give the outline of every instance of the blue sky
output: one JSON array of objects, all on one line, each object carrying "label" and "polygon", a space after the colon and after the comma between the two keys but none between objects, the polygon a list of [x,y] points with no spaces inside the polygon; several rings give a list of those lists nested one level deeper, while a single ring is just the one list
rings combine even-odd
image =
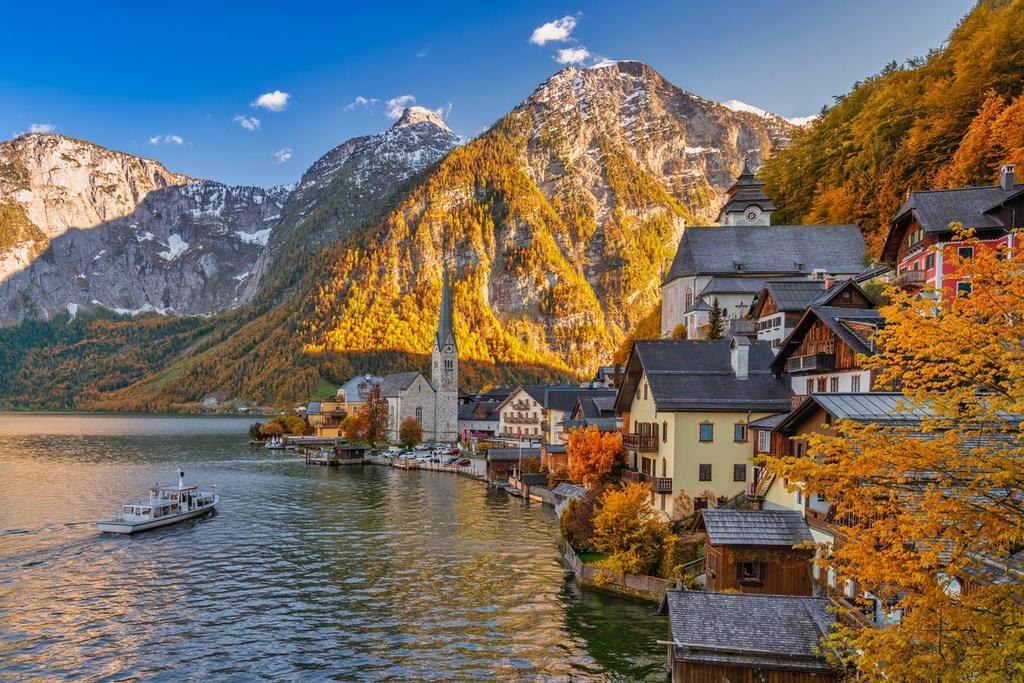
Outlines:
[{"label": "blue sky", "polygon": [[[761,0],[579,3],[390,2],[362,3],[86,3],[57,1],[45,4],[11,3],[4,7],[5,38],[0,43],[0,140],[41,125],[115,149],[158,159],[173,171],[234,184],[272,185],[290,182],[327,150],[353,136],[376,132],[390,125],[386,100],[411,95],[417,104],[445,111],[449,125],[460,134],[474,136],[516,105],[559,68],[559,50],[563,59],[637,59],[648,63],[676,85],[717,101],[738,99],[788,117],[813,114],[856,81],[878,71],[886,62],[921,55],[940,44],[973,3],[966,0],[765,1]],[[354,105],[357,96],[379,102]]]}]

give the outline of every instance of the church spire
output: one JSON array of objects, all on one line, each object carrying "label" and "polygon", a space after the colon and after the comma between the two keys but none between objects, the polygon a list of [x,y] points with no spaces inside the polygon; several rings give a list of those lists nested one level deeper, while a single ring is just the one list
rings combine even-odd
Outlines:
[{"label": "church spire", "polygon": [[441,349],[447,344],[456,347],[453,320],[452,294],[447,269],[443,272],[442,294],[438,325],[437,331],[435,337],[435,344],[436,348]]},{"label": "church spire", "polygon": [[717,219],[721,225],[770,225],[770,214],[777,209],[769,197],[763,193],[764,182],[756,178],[749,165],[749,159],[745,158],[741,172],[734,183],[727,191],[727,199],[725,205],[721,208]]}]

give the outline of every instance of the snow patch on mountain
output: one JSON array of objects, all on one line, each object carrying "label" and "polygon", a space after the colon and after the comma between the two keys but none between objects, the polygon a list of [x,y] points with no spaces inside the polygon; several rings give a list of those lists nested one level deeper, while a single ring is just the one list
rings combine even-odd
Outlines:
[{"label": "snow patch on mountain", "polygon": [[269,228],[253,232],[235,231],[235,235],[242,241],[247,244],[253,244],[261,246],[266,246],[272,229]]},{"label": "snow patch on mountain", "polygon": [[175,233],[168,236],[168,250],[159,252],[158,255],[166,261],[172,261],[185,252],[190,245],[182,239],[181,236]]}]

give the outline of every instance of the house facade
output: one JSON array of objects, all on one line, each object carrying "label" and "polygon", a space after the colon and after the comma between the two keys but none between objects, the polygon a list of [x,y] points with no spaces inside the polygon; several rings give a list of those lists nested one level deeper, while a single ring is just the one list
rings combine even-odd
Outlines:
[{"label": "house facade", "polygon": [[956,253],[965,258],[972,257],[975,246],[956,241],[951,224],[956,223],[975,230],[975,236],[981,240],[980,248],[1017,248],[1011,230],[1024,227],[1024,186],[1015,182],[1015,165],[1007,164],[1001,168],[999,185],[914,192],[900,208],[891,223],[884,242],[882,259],[896,268],[894,283],[917,294],[929,286],[947,299],[972,291],[972,282],[956,278],[955,267],[949,263],[950,254]]},{"label": "house facade", "polygon": [[761,190],[763,184],[744,168],[719,216],[720,225],[685,229],[671,267],[662,285],[662,309],[661,332],[663,337],[669,336],[677,326],[684,325],[689,339],[700,338],[701,327],[707,323],[715,299],[729,321],[743,318],[766,280],[780,277],[824,280],[828,276],[846,280],[864,271],[865,244],[859,228],[853,225],[770,225],[770,215],[775,208]]},{"label": "house facade", "polygon": [[498,432],[499,424],[499,417],[497,409],[499,402],[491,400],[472,400],[459,407],[458,422],[459,440],[472,440],[493,439]]},{"label": "house facade", "polygon": [[356,376],[344,383],[336,392],[336,398],[340,403],[342,409],[348,414],[357,416],[365,406],[367,397],[374,386],[380,385],[384,381],[382,377],[369,374]]},{"label": "house facade", "polygon": [[795,327],[806,310],[813,306],[829,306],[870,309],[874,307],[874,302],[854,280],[837,281],[833,277],[820,280],[801,278],[770,280],[765,282],[764,286],[756,296],[748,312],[748,317],[755,322],[756,339],[769,342],[776,352]]},{"label": "house facade", "polygon": [[874,354],[873,337],[883,322],[879,313],[874,309],[847,308],[831,306],[812,306],[806,311],[780,346],[771,366],[773,372],[788,374],[794,394],[807,395],[815,393],[866,392],[871,390],[872,373],[863,367],[862,357]]},{"label": "house facade", "polygon": [[792,392],[786,380],[769,372],[772,353],[769,345],[740,337],[729,340],[673,340],[637,341],[633,346],[616,402],[616,410],[622,417],[623,444],[628,453],[627,468],[623,473],[624,482],[646,482],[652,486],[651,505],[669,516],[680,516],[684,511],[674,509],[674,497],[682,490],[702,508],[710,497],[731,497],[746,490],[753,475],[748,425],[751,421],[789,410]]}]

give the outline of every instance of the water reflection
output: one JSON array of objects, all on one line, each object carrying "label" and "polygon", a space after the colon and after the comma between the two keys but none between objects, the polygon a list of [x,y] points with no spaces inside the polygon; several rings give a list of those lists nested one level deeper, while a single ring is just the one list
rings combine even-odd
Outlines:
[{"label": "water reflection", "polygon": [[[78,679],[175,676],[210,678],[475,679],[663,680],[664,622],[650,606],[581,590],[564,580],[555,545],[557,530],[551,512],[486,490],[476,482],[440,473],[395,471],[374,467],[341,470],[310,468],[289,457],[246,447],[245,420],[158,417],[0,415],[0,672],[3,676]],[[179,464],[200,484],[217,483],[224,499],[216,515],[131,537],[99,536],[88,522],[106,515],[158,479],[169,480]]]}]

